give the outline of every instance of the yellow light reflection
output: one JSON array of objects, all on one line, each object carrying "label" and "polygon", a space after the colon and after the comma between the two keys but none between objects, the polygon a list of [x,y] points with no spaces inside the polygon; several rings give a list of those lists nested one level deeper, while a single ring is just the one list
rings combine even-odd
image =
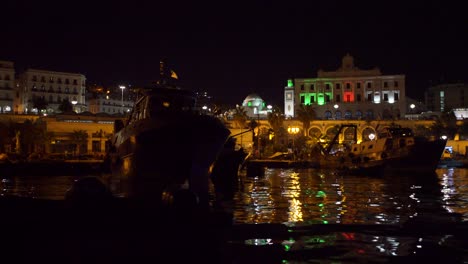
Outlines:
[{"label": "yellow light reflection", "polygon": [[291,197],[291,199],[287,202],[289,202],[288,221],[291,222],[302,222],[303,220],[302,203],[301,201],[297,199],[300,195],[301,191],[299,179],[299,173],[293,172],[290,175],[290,186],[291,187],[286,190],[285,195],[287,197]]}]

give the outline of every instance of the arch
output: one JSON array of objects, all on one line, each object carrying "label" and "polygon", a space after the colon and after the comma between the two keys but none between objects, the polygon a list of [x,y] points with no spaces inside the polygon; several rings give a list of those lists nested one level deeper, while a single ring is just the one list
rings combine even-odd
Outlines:
[{"label": "arch", "polygon": [[344,119],[352,119],[352,112],[350,110],[346,110],[344,114]]},{"label": "arch", "polygon": [[355,113],[356,120],[357,119],[359,120],[362,119],[363,113],[359,110],[358,109]]},{"label": "arch", "polygon": [[308,136],[312,138],[316,138],[318,139],[323,134],[321,129],[319,127],[315,126],[313,127],[311,127],[308,132]]},{"label": "arch", "polygon": [[342,112],[339,110],[338,109],[335,113],[335,119],[338,120],[342,119]]},{"label": "arch", "polygon": [[361,133],[362,142],[363,141],[368,141],[370,140],[369,136],[370,134],[374,134],[375,135],[376,133],[375,129],[369,126],[365,128],[364,128]]},{"label": "arch", "polygon": [[332,112],[328,110],[324,112],[324,115],[325,119],[332,119]]}]

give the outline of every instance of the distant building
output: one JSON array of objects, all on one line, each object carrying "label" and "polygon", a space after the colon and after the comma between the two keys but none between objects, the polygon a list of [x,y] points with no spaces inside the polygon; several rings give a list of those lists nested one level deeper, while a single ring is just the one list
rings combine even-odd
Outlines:
[{"label": "distant building", "polygon": [[134,92],[128,87],[122,90],[121,88],[117,87],[114,91],[103,89],[90,91],[87,95],[88,111],[94,114],[100,113],[104,113],[112,115],[117,114],[124,114],[128,113],[132,110],[133,106],[134,99]]},{"label": "distant building", "polygon": [[256,94],[249,94],[244,100],[242,104],[242,106],[246,112],[247,116],[251,118],[256,118],[263,119],[267,118],[267,114],[271,111],[261,97]]},{"label": "distant building", "polygon": [[284,112],[286,117],[295,118],[300,105],[313,105],[318,119],[332,119],[336,120],[347,119],[390,119],[403,117],[407,110],[405,94],[405,75],[383,75],[378,68],[367,70],[362,70],[355,66],[353,57],[348,54],[343,57],[341,67],[335,71],[328,71],[318,70],[316,78],[299,78],[289,79],[284,91]]},{"label": "distant building", "polygon": [[85,93],[86,79],[84,75],[77,73],[71,73],[50,71],[34,69],[28,69],[19,75],[18,81],[19,95],[20,101],[18,105],[18,113],[37,113],[37,109],[34,108],[34,100],[37,96],[43,99],[47,102],[47,113],[57,112],[60,105],[64,99],[66,99],[73,104],[74,111],[78,113],[86,111]]},{"label": "distant building", "polygon": [[9,61],[0,61],[0,113],[11,113],[17,111],[14,106],[18,104],[18,99],[15,92],[15,74],[14,63]]},{"label": "distant building", "polygon": [[449,84],[442,84],[436,85],[429,87],[425,93],[425,103],[428,109],[429,110],[435,112],[448,112],[457,109],[468,108],[468,83],[451,83]]}]

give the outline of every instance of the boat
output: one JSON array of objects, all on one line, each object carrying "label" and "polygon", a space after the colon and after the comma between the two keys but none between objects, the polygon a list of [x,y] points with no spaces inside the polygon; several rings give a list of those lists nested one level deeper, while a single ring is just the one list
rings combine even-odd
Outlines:
[{"label": "boat", "polygon": [[[342,124],[334,137],[325,147],[321,145],[321,155],[319,159],[319,167],[324,168],[332,168],[341,170],[345,170],[351,173],[361,174],[404,173],[433,173],[438,166],[442,154],[446,144],[446,139],[431,139],[424,137],[416,136],[410,128],[398,126],[387,127],[380,132],[375,139],[361,142],[357,142],[357,125],[353,124]],[[347,128],[354,129],[354,135],[351,141],[339,143],[339,136]]]},{"label": "boat", "polygon": [[112,192],[118,196],[155,204],[168,203],[174,200],[174,196],[178,191],[187,190],[193,193],[198,204],[207,205],[209,196],[209,177],[210,171],[230,134],[229,129],[217,118],[211,115],[202,114],[197,105],[196,95],[193,91],[181,88],[176,85],[177,79],[173,78],[164,61],[160,61],[160,78],[154,85],[139,90],[134,106],[126,121],[116,120],[114,124],[114,134],[111,139],[108,156],[108,161],[110,168],[110,174],[105,178]]}]

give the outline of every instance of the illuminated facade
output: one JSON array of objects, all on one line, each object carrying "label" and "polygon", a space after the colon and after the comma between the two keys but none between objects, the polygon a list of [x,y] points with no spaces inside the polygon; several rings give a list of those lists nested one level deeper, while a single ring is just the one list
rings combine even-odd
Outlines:
[{"label": "illuminated facade", "polygon": [[367,70],[361,70],[355,66],[353,57],[348,54],[343,57],[341,67],[336,71],[327,71],[319,70],[317,74],[317,78],[301,78],[289,79],[284,91],[284,103],[285,107],[284,112],[287,117],[292,118],[296,117],[298,107],[301,105],[313,105],[318,119],[332,119],[336,120],[349,119],[398,119],[406,114],[405,75],[383,75],[378,68]]},{"label": "illuminated facade", "polygon": [[16,100],[15,95],[15,74],[14,63],[9,61],[0,61],[0,113],[11,113],[15,111]]},{"label": "illuminated facade", "polygon": [[79,113],[86,111],[85,92],[86,79],[84,75],[76,73],[68,73],[33,69],[29,69],[20,74],[18,78],[20,103],[18,106],[18,113],[37,113],[37,109],[35,109],[33,101],[35,97],[40,97],[47,102],[47,113],[57,112],[59,106],[64,99],[66,99],[73,104],[74,111]]}]

